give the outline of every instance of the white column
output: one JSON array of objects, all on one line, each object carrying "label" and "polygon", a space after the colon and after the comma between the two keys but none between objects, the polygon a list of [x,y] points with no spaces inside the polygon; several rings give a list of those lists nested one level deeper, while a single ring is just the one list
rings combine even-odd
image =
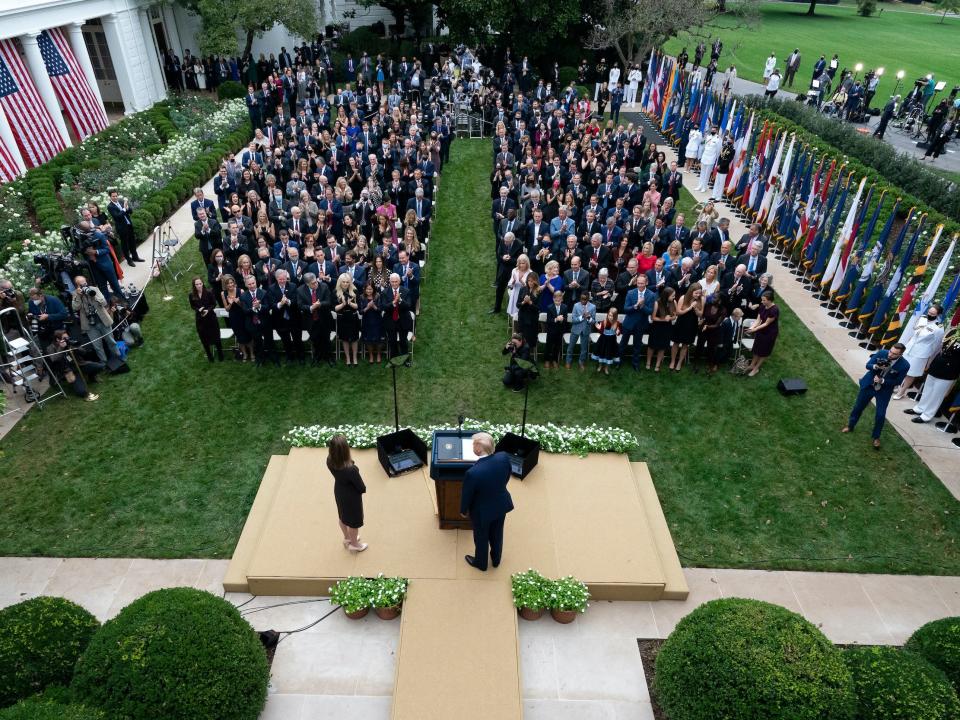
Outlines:
[{"label": "white column", "polygon": [[85,22],[75,22],[68,25],[69,41],[72,49],[77,60],[81,67],[91,89],[98,101],[103,105],[103,101],[85,41],[82,32],[82,28]]},{"label": "white column", "polygon": [[130,115],[147,108],[151,105],[149,90],[153,83],[152,76],[145,78],[141,76],[150,72],[144,67],[135,45],[140,33],[139,23],[134,16],[132,23],[129,11],[102,16],[101,20],[124,105],[125,114]]},{"label": "white column", "polygon": [[173,7],[171,3],[162,3],[161,8],[162,16],[167,37],[169,41],[170,47],[177,56],[182,60],[184,48],[180,39]]},{"label": "white column", "polygon": [[157,101],[165,99],[167,93],[165,81],[161,69],[161,61],[152,24],[150,20],[148,8],[140,8],[138,12],[142,35],[147,51],[147,61],[150,67],[154,87],[153,100]]},{"label": "white column", "polygon": [[4,110],[0,106],[0,142],[6,149],[16,164],[18,169],[21,174],[26,171],[26,166],[23,160],[18,146],[5,114]]},{"label": "white column", "polygon": [[38,43],[39,32],[25,34],[19,38],[25,51],[28,69],[43,102],[50,114],[56,127],[63,138],[67,147],[73,146],[54,90],[46,69]]}]

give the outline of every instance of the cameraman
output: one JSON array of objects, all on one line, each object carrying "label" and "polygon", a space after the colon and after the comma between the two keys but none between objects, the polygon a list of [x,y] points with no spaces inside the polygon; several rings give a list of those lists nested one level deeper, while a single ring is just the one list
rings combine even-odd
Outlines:
[{"label": "cameraman", "polygon": [[530,349],[521,333],[514,333],[502,351],[502,355],[510,355],[510,364],[504,368],[505,372],[502,382],[505,386],[511,388],[515,393],[523,390],[528,380],[536,377],[536,371],[523,369],[517,364],[517,360],[530,361]]},{"label": "cameraman", "polygon": [[872,355],[866,365],[867,372],[859,381],[860,389],[846,426],[841,429],[841,433],[848,433],[853,431],[863,411],[869,406],[871,399],[876,399],[876,412],[872,436],[874,448],[878,450],[880,446],[880,436],[884,424],[887,407],[895,388],[906,378],[910,365],[903,353],[906,347],[903,343],[898,342],[889,349],[881,349]]},{"label": "cameraman", "polygon": [[104,297],[110,297],[111,291],[122,301],[123,297],[109,243],[105,235],[94,227],[91,222],[84,220],[79,223],[76,234],[83,252],[89,261],[96,283]]},{"label": "cameraman", "polygon": [[86,276],[79,275],[74,278],[75,288],[72,299],[72,308],[79,315],[81,331],[87,335],[101,363],[106,364],[108,355],[113,357],[120,358],[120,354],[113,338],[112,331],[112,318],[109,311],[108,303],[99,289],[95,287],[88,286]]},{"label": "cameraman", "polygon": [[78,397],[82,397],[91,402],[99,399],[99,395],[89,392],[83,377],[85,373],[91,383],[96,381],[97,374],[103,371],[105,367],[103,363],[86,360],[78,360],[76,354],[82,354],[81,348],[74,351],[69,348],[69,335],[66,330],[61,329],[55,331],[53,335],[53,341],[46,350],[48,364],[55,376],[63,383],[69,384]]},{"label": "cameraman", "polygon": [[27,316],[29,331],[45,345],[52,343],[54,331],[64,328],[65,322],[69,316],[67,309],[57,297],[44,294],[40,288],[35,287],[30,289],[28,293],[29,297],[27,309]]}]

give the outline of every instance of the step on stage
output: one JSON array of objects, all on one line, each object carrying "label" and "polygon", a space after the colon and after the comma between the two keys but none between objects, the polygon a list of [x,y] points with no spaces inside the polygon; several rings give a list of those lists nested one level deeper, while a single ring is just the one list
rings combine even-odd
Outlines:
[{"label": "step on stage", "polygon": [[410,579],[409,594],[403,611],[392,719],[517,720],[522,717],[516,615],[511,600],[509,577],[514,572],[534,568],[550,578],[573,575],[587,583],[595,600],[684,600],[689,592],[646,463],[631,463],[625,455],[595,454],[583,458],[542,453],[538,467],[522,482],[513,477],[509,485],[516,509],[507,516],[502,564],[483,573],[465,565],[464,555],[474,553],[470,530],[439,530],[434,483],[426,468],[390,479],[382,470],[375,449],[352,453],[368,489],[364,499],[365,524],[360,534],[370,549],[355,555],[342,547],[325,448],[293,448],[287,456],[272,456],[224,580],[224,590],[262,595],[327,595],[330,585],[347,576],[401,575]]}]

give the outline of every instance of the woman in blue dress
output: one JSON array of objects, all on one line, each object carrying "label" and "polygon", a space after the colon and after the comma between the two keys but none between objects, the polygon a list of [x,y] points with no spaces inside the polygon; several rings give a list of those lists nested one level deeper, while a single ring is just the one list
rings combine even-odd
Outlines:
[{"label": "woman in blue dress", "polygon": [[551,260],[545,266],[545,274],[540,277],[541,292],[540,297],[540,306],[541,312],[546,312],[548,307],[553,302],[553,293],[564,290],[564,280],[559,271],[560,267],[559,263],[555,260]]},{"label": "woman in blue dress", "polygon": [[361,336],[367,355],[369,363],[380,363],[384,337],[381,311],[378,306],[378,292],[371,282],[364,287],[359,304],[361,316]]}]

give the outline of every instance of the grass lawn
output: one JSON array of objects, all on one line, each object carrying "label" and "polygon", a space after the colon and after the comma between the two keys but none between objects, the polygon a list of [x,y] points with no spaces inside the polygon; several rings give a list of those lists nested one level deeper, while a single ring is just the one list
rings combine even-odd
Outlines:
[{"label": "grass lawn", "polygon": [[[731,29],[731,21],[721,17],[709,31],[715,36],[719,34],[724,44],[719,70],[735,64],[740,78],[761,82],[764,64],[771,51],[775,53],[782,72],[788,55],[796,48],[800,48],[802,61],[793,90],[805,92],[809,84],[813,65],[822,53],[829,59],[838,52],[841,66],[853,70],[856,63],[863,63],[864,70],[883,66],[886,70],[876,93],[880,99],[893,93],[897,70],[904,70],[907,92],[916,78],[934,72],[936,79],[947,81],[946,93],[960,81],[960,54],[956,51],[960,30],[960,18],[949,17],[941,24],[939,15],[926,13],[915,6],[902,3],[878,3],[877,15],[867,18],[857,16],[855,3],[845,2],[839,5],[817,5],[815,17],[806,16],[808,3],[772,2],[763,5],[759,27]],[[691,59],[698,40],[688,36],[666,43],[666,51],[675,55],[686,45]]]},{"label": "grass lawn", "polygon": [[[790,310],[783,307],[781,341],[773,357],[758,378],[622,371],[607,378],[588,372],[548,371],[531,391],[530,421],[617,425],[633,431],[641,441],[632,458],[648,462],[680,553],[687,565],[960,574],[960,507],[902,440],[888,431],[881,453],[869,448],[869,422],[851,436],[839,434],[856,389]],[[132,355],[132,374],[104,381],[98,404],[58,399],[41,412],[32,411],[0,445],[0,555],[180,557],[230,557],[270,454],[286,452],[282,434],[296,424],[392,421],[388,371],[380,367],[259,369],[235,362],[208,365],[196,338],[185,277],[171,303],[162,303],[157,286],[151,286],[151,312],[145,323],[146,346]],[[458,413],[483,419],[519,419],[523,396],[504,391],[500,383],[506,320],[485,314],[492,302],[489,224],[489,142],[459,140],[443,177],[432,255],[428,264],[413,369],[401,371],[401,423],[455,422]],[[811,389],[806,396],[785,400],[774,389],[779,376],[804,376]],[[317,468],[317,482],[329,482],[324,470]]]}]

